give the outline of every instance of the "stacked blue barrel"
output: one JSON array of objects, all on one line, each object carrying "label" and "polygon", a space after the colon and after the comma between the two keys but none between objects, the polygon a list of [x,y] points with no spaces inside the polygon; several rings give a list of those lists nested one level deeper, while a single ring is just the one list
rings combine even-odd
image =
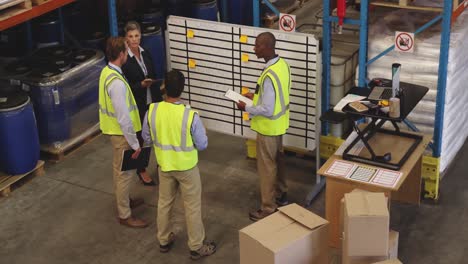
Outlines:
[{"label": "stacked blue barrel", "polygon": [[21,81],[24,90],[28,92],[32,102],[37,119],[37,125],[41,144],[55,144],[77,136],[86,129],[98,123],[98,78],[100,70],[105,64],[103,54],[93,49],[78,49],[67,46],[50,46],[38,50],[31,55],[7,65],[3,70],[5,74],[2,78]]},{"label": "stacked blue barrel", "polygon": [[44,47],[58,45],[61,41],[61,27],[58,15],[56,12],[52,12],[45,15],[39,17],[33,20],[33,25],[34,39],[38,47]]},{"label": "stacked blue barrel", "polygon": [[27,30],[25,24],[20,24],[20,25],[1,31],[0,32],[0,57],[20,57],[27,53]]},{"label": "stacked blue barrel", "polygon": [[193,5],[193,17],[195,18],[213,21],[218,21],[218,9],[217,0],[194,0]]},{"label": "stacked blue barrel", "polygon": [[0,170],[11,175],[23,174],[28,172],[35,168],[39,158],[39,143],[35,117],[30,100],[26,93],[15,87],[12,87],[6,84],[0,84],[0,147]]},{"label": "stacked blue barrel", "polygon": [[141,44],[144,49],[149,51],[152,56],[154,69],[155,69],[156,79],[163,79],[166,69],[166,62],[165,47],[160,26],[153,23],[148,24],[142,24],[142,40]]}]

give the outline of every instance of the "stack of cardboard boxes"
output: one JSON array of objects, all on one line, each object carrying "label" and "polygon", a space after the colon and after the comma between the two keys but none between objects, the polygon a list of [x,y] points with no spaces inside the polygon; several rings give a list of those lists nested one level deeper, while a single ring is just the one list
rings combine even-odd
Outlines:
[{"label": "stack of cardboard boxes", "polygon": [[389,229],[389,220],[388,201],[383,193],[376,193],[357,190],[344,195],[340,219],[342,233],[342,264],[369,264],[387,260],[396,259],[398,256],[398,232]]},{"label": "stack of cardboard boxes", "polygon": [[[240,249],[240,264],[282,264],[329,264],[329,247],[328,221],[314,214],[308,210],[296,204],[291,204],[280,208],[278,212],[246,227],[239,231]],[[340,220],[342,239],[342,264],[402,264],[397,258],[398,254],[398,232],[389,230],[389,220],[388,201],[383,193],[377,193],[356,190],[346,194],[342,201]]]}]

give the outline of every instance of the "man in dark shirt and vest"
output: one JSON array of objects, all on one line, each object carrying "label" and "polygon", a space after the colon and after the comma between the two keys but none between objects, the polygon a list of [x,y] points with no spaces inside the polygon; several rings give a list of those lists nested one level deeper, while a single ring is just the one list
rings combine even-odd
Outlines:
[{"label": "man in dark shirt and vest", "polygon": [[260,180],[261,204],[259,209],[249,213],[250,219],[254,221],[260,220],[276,211],[278,206],[287,205],[287,187],[285,175],[285,165],[282,141],[282,137],[286,132],[289,127],[289,98],[291,83],[291,73],[288,63],[282,58],[275,54],[275,50],[276,40],[273,34],[269,32],[265,32],[258,35],[255,42],[254,50],[257,57],[265,60],[266,65],[262,73],[257,82],[255,94],[246,94],[246,97],[253,99],[253,107],[246,106],[244,102],[240,101],[237,105],[240,110],[248,112],[251,117],[251,129],[257,132],[257,139],[256,143],[257,153],[257,168]]},{"label": "man in dark shirt and vest", "polygon": [[171,212],[176,196],[177,191],[180,190],[183,201],[186,219],[188,238],[188,246],[190,250],[190,259],[197,259],[211,255],[216,252],[216,244],[205,240],[205,229],[202,221],[201,204],[201,181],[198,166],[198,152],[207,148],[208,142],[205,129],[197,112],[182,103],[180,97],[184,89],[185,77],[180,71],[172,70],[166,74],[165,81],[167,98],[162,102],[150,104],[149,109],[144,118],[142,135],[145,142],[153,145],[159,167],[159,193],[157,223],[158,230],[157,235],[160,245],[160,252],[165,253],[171,249],[174,241],[171,222]]},{"label": "man in dark shirt and vest", "polygon": [[132,227],[146,227],[148,224],[144,221],[136,218],[132,216],[131,209],[144,203],[142,199],[129,199],[130,186],[134,176],[127,171],[120,171],[124,151],[130,149],[136,150],[131,158],[137,158],[141,150],[140,145],[136,136],[136,132],[141,131],[141,126],[138,109],[136,103],[129,85],[122,73],[121,67],[124,65],[127,59],[127,46],[124,38],[120,37],[110,37],[107,42],[106,53],[109,61],[108,65],[103,68],[101,72],[99,84],[99,112],[100,128],[103,134],[110,136],[110,140],[113,147],[113,180],[119,219],[120,224]]}]

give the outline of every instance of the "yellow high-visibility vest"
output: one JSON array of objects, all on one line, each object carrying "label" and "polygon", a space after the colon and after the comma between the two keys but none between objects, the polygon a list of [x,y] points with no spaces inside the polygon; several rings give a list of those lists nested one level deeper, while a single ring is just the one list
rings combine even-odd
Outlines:
[{"label": "yellow high-visibility vest", "polygon": [[129,110],[130,116],[135,132],[141,131],[141,123],[138,110],[133,94],[129,85],[125,79],[120,73],[113,69],[108,66],[103,68],[100,76],[99,87],[99,112],[100,128],[103,134],[112,135],[124,135],[120,126],[117,120],[114,108],[107,90],[111,82],[118,79],[125,83],[127,99],[127,106]]},{"label": "yellow high-visibility vest", "polygon": [[264,89],[263,84],[266,77],[271,79],[275,92],[275,104],[273,114],[271,117],[257,116],[252,117],[251,124],[251,129],[263,135],[271,136],[284,135],[289,127],[289,98],[291,83],[291,75],[289,66],[285,60],[280,57],[277,62],[265,69],[262,73],[257,82],[257,88],[253,100],[253,106],[260,104],[259,99]]},{"label": "yellow high-visibility vest", "polygon": [[156,157],[158,163],[162,171],[166,172],[171,171],[184,171],[194,168],[198,162],[198,152],[193,143],[191,132],[191,128],[194,116],[196,112],[182,104],[176,104],[164,102],[150,104],[148,112],[148,121]]}]

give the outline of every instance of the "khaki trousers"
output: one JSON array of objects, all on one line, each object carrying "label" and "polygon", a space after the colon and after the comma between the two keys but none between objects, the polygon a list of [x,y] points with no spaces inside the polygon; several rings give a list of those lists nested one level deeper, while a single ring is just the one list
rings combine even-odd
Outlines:
[{"label": "khaki trousers", "polygon": [[266,136],[257,133],[256,147],[257,151],[257,168],[260,182],[261,202],[261,209],[267,212],[271,212],[275,211],[277,207],[276,202],[276,198],[284,192],[287,192],[287,187],[285,171],[285,160],[282,142],[282,136]]},{"label": "khaki trousers", "polygon": [[121,219],[125,219],[131,216],[131,210],[129,204],[129,193],[131,185],[133,181],[133,175],[131,174],[132,170],[130,171],[120,171],[122,161],[123,151],[131,148],[126,140],[124,136],[116,136],[112,135],[114,136],[110,136],[110,140],[113,147],[113,175],[114,191],[116,199],[117,205],[118,214]]},{"label": "khaki trousers", "polygon": [[158,231],[157,235],[161,245],[166,245],[169,241],[169,237],[172,230],[170,222],[172,208],[176,197],[177,190],[180,189],[184,205],[188,236],[188,245],[189,249],[194,251],[200,249],[205,238],[205,229],[202,221],[201,208],[201,181],[198,167],[196,165],[194,168],[186,171],[177,171],[163,172],[159,166],[159,196],[157,221]]}]

